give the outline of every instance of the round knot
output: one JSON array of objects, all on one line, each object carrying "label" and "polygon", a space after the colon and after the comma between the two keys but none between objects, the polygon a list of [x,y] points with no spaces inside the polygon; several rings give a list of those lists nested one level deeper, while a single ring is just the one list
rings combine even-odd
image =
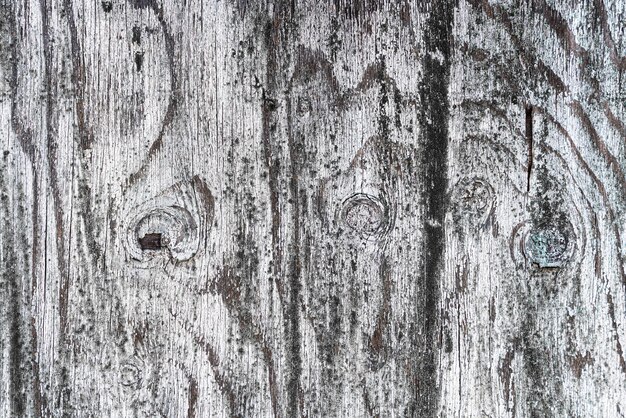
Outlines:
[{"label": "round knot", "polygon": [[138,213],[131,225],[136,225],[130,230],[127,245],[132,258],[142,261],[146,261],[159,255],[166,254],[179,261],[185,261],[194,256],[198,249],[198,226],[190,212],[185,208],[178,206],[163,206],[149,209]]},{"label": "round knot", "polygon": [[456,211],[456,215],[460,217],[469,218],[474,221],[483,220],[492,212],[494,206],[495,196],[494,189],[488,181],[480,177],[466,177],[459,181],[454,191],[453,201]]},{"label": "round knot", "polygon": [[560,267],[569,257],[569,252],[570,243],[567,233],[553,225],[542,225],[537,227],[533,227],[527,234],[524,246],[527,257],[535,264],[542,268],[549,268]]},{"label": "round knot", "polygon": [[389,223],[389,212],[387,204],[377,197],[363,193],[359,193],[351,196],[344,201],[341,212],[341,218],[344,224],[351,230],[366,238],[381,235],[388,231]]},{"label": "round knot", "polygon": [[122,364],[119,370],[119,376],[121,386],[136,388],[141,384],[141,372],[138,366],[131,362],[127,362]]},{"label": "round knot", "polygon": [[157,267],[164,261],[174,260],[180,262],[189,260],[197,254],[205,250],[202,244],[206,242],[207,235],[211,227],[214,214],[214,199],[206,183],[196,175],[189,181],[183,181],[176,183],[148,200],[136,205],[134,201],[126,200],[120,212],[126,215],[120,224],[123,231],[122,238],[123,246],[130,258],[142,262],[138,267],[145,268]]}]

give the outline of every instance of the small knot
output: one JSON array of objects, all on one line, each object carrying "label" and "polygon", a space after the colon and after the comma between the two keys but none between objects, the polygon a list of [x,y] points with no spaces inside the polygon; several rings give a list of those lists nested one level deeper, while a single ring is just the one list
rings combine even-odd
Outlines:
[{"label": "small knot", "polygon": [[190,181],[176,183],[156,196],[136,206],[125,206],[122,210],[126,215],[120,225],[124,232],[123,237],[124,247],[130,258],[142,262],[141,267],[146,268],[156,267],[164,261],[171,259],[180,262],[189,260],[200,251],[204,250],[203,245],[212,223],[214,212],[214,202],[213,197],[205,182],[196,176]]},{"label": "small knot", "polygon": [[387,204],[377,197],[363,193],[357,193],[344,200],[341,212],[341,218],[344,224],[351,230],[365,238],[382,235],[388,231],[389,223],[389,210]]},{"label": "small knot", "polygon": [[131,238],[136,244],[131,247],[133,258],[144,261],[148,258],[156,256],[158,252],[165,250],[169,252],[172,257],[180,261],[189,260],[198,249],[198,226],[190,212],[185,208],[177,206],[164,206],[150,209],[139,214],[136,219],[134,231]]},{"label": "small knot", "polygon": [[453,196],[453,204],[455,208],[455,213],[457,218],[468,218],[472,222],[477,222],[484,221],[493,210],[495,198],[495,193],[493,188],[488,181],[480,177],[466,177],[459,181],[455,189]]},{"label": "small knot", "polygon": [[141,372],[139,368],[135,363],[128,362],[121,365],[119,374],[120,383],[122,386],[136,388],[140,387],[141,381]]},{"label": "small knot", "polygon": [[567,233],[553,225],[541,225],[530,230],[526,238],[524,247],[526,255],[532,262],[542,268],[558,268],[569,259],[569,253],[570,241]]}]

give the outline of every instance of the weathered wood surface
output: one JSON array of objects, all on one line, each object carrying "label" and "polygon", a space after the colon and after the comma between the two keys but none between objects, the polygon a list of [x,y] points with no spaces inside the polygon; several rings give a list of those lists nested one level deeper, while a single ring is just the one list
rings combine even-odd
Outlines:
[{"label": "weathered wood surface", "polygon": [[347,416],[480,417],[618,417],[626,415],[626,209],[626,93],[621,80],[626,64],[626,2],[619,0],[481,0],[285,2],[137,0],[0,0],[0,349],[0,416],[331,417]]}]

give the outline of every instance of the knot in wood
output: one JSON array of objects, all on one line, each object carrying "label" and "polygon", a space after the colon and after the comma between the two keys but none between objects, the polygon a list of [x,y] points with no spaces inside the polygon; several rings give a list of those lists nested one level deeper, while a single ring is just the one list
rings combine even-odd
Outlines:
[{"label": "knot in wood", "polygon": [[554,225],[541,225],[530,230],[525,241],[525,252],[530,261],[542,268],[554,268],[559,267],[569,259],[569,253],[570,241],[567,232]]},{"label": "knot in wood", "polygon": [[190,181],[180,181],[163,190],[153,197],[138,204],[133,200],[125,200],[119,210],[122,217],[120,224],[123,246],[129,258],[142,262],[134,267],[145,268],[162,267],[163,263],[172,260],[179,262],[186,261],[204,251],[207,235],[211,228],[214,215],[214,200],[207,183],[198,176],[194,176]]},{"label": "knot in wood", "polygon": [[137,216],[134,228],[131,233],[132,239],[136,244],[130,249],[134,259],[144,261],[162,254],[166,254],[179,261],[189,260],[197,252],[198,228],[197,223],[189,211],[179,205],[153,208],[141,213]]},{"label": "knot in wood", "polygon": [[351,196],[344,201],[341,213],[341,219],[346,226],[360,235],[367,238],[368,237],[380,235],[386,232],[388,228],[388,221],[389,217],[387,205],[380,199],[371,195],[363,193],[359,193]]},{"label": "knot in wood", "polygon": [[120,384],[125,387],[136,388],[141,384],[141,371],[137,365],[133,363],[128,362],[121,365],[119,373]]},{"label": "knot in wood", "polygon": [[456,211],[459,216],[473,218],[482,218],[488,215],[493,208],[495,197],[494,189],[488,181],[480,177],[467,177],[458,182],[453,198]]}]

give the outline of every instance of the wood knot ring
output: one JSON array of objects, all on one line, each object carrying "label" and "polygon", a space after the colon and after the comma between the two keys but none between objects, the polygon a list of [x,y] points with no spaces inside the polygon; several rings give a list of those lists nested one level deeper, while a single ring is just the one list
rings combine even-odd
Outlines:
[{"label": "wood knot ring", "polygon": [[198,250],[198,225],[189,211],[185,208],[173,205],[153,208],[140,212],[130,224],[135,226],[129,232],[128,246],[132,257],[140,261],[146,261],[165,253],[178,261],[185,261],[193,257]]},{"label": "wood knot ring", "polygon": [[129,259],[142,262],[133,266],[140,268],[150,268],[161,267],[169,261],[184,262],[205,251],[206,240],[212,225],[214,214],[214,199],[207,183],[198,176],[195,176],[188,181],[180,181],[163,190],[153,197],[138,204],[129,198],[124,200],[119,210],[123,216],[119,228],[124,232],[120,234],[124,249]]},{"label": "wood knot ring", "polygon": [[541,268],[554,268],[559,267],[569,259],[570,255],[570,241],[566,229],[562,229],[550,224],[544,224],[532,228],[528,233],[525,240],[524,245],[525,254],[530,261]]},{"label": "wood knot ring", "polygon": [[489,182],[481,177],[465,177],[459,181],[455,189],[453,197],[453,203],[455,207],[456,216],[469,218],[475,221],[484,220],[493,211],[495,199],[495,193],[493,188]]},{"label": "wood knot ring", "polygon": [[120,384],[126,387],[137,388],[141,383],[141,372],[139,368],[136,364],[129,362],[121,365],[119,373]]},{"label": "wood knot ring", "polygon": [[389,218],[389,211],[388,206],[384,201],[377,197],[364,193],[356,193],[344,200],[341,212],[341,220],[348,228],[363,237],[368,238],[382,235],[388,231],[390,225]]}]

